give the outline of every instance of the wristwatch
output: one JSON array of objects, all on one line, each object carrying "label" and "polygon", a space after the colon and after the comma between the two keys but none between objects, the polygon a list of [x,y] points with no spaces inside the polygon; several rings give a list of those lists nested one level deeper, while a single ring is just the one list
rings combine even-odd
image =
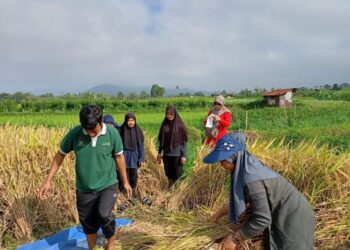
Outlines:
[{"label": "wristwatch", "polygon": [[236,244],[240,244],[241,242],[240,238],[235,234],[233,234],[232,237],[232,242]]}]

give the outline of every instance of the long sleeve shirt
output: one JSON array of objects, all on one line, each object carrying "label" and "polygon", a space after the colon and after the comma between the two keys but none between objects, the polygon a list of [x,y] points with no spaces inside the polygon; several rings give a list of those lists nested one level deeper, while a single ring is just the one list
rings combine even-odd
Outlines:
[{"label": "long sleeve shirt", "polygon": [[[161,154],[169,156],[180,156],[185,158],[187,153],[187,144],[188,143],[184,142],[178,147],[177,147],[170,151],[170,149],[166,148],[162,148],[160,145],[158,148],[158,153]],[[159,141],[158,143],[160,144]]]},{"label": "long sleeve shirt", "polygon": [[126,165],[129,168],[136,168],[138,167],[140,162],[144,161],[145,154],[144,151],[144,145],[141,145],[137,147],[137,150],[132,150],[124,149],[123,151],[125,159]]},{"label": "long sleeve shirt", "polygon": [[315,222],[314,213],[303,195],[283,177],[270,179],[261,180],[250,183],[245,186],[245,196],[251,207],[252,211],[252,218],[240,229],[240,233],[246,238],[251,238],[261,233],[267,228],[269,235],[270,249],[289,249],[308,250],[313,249],[314,231]]},{"label": "long sleeve shirt", "polygon": [[[224,113],[220,115],[220,122],[219,120],[217,125],[218,133],[218,134],[216,138],[210,137],[207,138],[206,143],[207,144],[213,144],[215,145],[218,140],[223,136],[227,134],[227,130],[229,127],[231,123],[231,113],[229,112],[224,112]],[[210,110],[207,117],[212,114],[212,111]],[[207,119],[205,119],[204,122],[205,125],[207,120]]]}]

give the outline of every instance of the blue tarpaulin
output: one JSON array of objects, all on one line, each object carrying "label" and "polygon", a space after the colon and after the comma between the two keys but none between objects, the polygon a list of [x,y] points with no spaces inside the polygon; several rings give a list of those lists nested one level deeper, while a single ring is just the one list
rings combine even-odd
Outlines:
[{"label": "blue tarpaulin", "polygon": [[[85,250],[89,248],[87,242],[86,237],[81,226],[72,227],[67,229],[47,238],[23,245],[17,248],[17,250],[76,250]],[[132,224],[133,220],[121,218],[117,218],[116,221],[116,227],[123,227]],[[101,229],[98,234],[102,234]]]}]

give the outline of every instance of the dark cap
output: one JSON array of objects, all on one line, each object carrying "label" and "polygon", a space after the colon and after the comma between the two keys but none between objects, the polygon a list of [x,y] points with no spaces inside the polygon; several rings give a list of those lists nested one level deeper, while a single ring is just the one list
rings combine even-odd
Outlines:
[{"label": "dark cap", "polygon": [[233,154],[237,152],[245,150],[245,145],[238,142],[234,139],[233,139],[232,135],[228,134],[220,138],[216,144],[216,145],[213,151],[211,152],[203,159],[204,163],[210,164],[222,161],[228,158]]}]

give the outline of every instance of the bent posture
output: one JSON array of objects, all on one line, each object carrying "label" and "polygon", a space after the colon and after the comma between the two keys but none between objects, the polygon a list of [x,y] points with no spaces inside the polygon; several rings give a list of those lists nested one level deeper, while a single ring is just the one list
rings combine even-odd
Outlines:
[{"label": "bent posture", "polygon": [[252,215],[251,219],[232,235],[227,236],[222,243],[222,249],[235,249],[240,242],[258,235],[265,231],[265,244],[264,249],[270,249],[309,250],[313,249],[314,233],[314,214],[306,199],[291,183],[258,160],[245,149],[246,135],[236,132],[222,137],[217,143],[215,148],[209,155],[204,158],[204,163],[211,163],[220,162],[221,166],[230,172],[231,177],[230,194],[229,204],[225,206],[213,215],[213,220],[216,221],[223,216],[229,214],[232,222],[236,223],[246,209],[246,203],[249,203],[252,210]]}]

